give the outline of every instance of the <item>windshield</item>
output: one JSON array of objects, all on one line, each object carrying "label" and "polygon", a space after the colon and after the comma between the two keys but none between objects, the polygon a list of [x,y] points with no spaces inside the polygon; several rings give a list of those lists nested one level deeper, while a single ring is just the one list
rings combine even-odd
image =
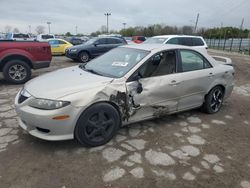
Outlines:
[{"label": "windshield", "polygon": [[97,38],[93,38],[84,43],[85,44],[87,45],[92,44],[97,40]]},{"label": "windshield", "polygon": [[151,38],[147,39],[144,43],[151,44],[164,44],[164,42],[168,39],[166,38],[160,38],[156,37],[158,38]]},{"label": "windshield", "polygon": [[119,47],[114,49],[95,59],[94,59],[85,66],[80,66],[87,71],[97,74],[109,77],[115,78],[119,78],[123,76],[139,62],[147,55],[151,52],[143,50],[129,48]]}]

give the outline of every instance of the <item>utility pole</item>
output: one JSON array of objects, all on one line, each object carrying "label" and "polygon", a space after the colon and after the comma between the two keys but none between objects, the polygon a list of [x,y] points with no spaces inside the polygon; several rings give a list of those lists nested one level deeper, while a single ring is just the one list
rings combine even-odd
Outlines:
[{"label": "utility pole", "polygon": [[241,30],[243,29],[244,19],[243,17],[240,27],[240,31]]},{"label": "utility pole", "polygon": [[197,29],[199,18],[199,14],[198,12],[195,24],[194,32],[195,34]]},{"label": "utility pole", "polygon": [[77,31],[78,27],[76,25],[75,28],[75,32],[77,36]]},{"label": "utility pole", "polygon": [[48,26],[49,33],[50,35],[50,26],[51,22],[47,22]]},{"label": "utility pole", "polygon": [[104,13],[105,16],[107,16],[107,33],[109,33],[109,26],[108,17],[112,14],[110,13]]},{"label": "utility pole", "polygon": [[124,23],[126,22],[122,23],[124,27],[125,30],[126,26],[126,23]]}]

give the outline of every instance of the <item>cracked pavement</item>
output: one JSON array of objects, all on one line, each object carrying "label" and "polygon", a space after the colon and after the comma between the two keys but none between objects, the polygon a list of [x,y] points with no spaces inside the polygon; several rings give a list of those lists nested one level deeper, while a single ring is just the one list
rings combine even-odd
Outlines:
[{"label": "cracked pavement", "polygon": [[[236,72],[236,86],[231,97],[225,102],[220,112],[212,115],[205,114],[197,110],[190,111],[130,125],[120,129],[117,135],[106,145],[94,148],[83,148],[74,141],[49,142],[37,139],[27,134],[18,126],[13,103],[15,95],[22,86],[18,85],[10,85],[0,78],[0,187],[39,187],[43,188],[48,187],[115,187],[166,187],[206,187],[231,187],[250,188],[250,119],[249,115],[250,107],[250,57],[236,54],[225,54],[225,56],[232,58]],[[59,68],[76,65],[72,61],[62,56],[53,57],[51,68],[38,70],[33,72],[34,77]],[[209,52],[218,55],[224,55],[214,51]]]}]

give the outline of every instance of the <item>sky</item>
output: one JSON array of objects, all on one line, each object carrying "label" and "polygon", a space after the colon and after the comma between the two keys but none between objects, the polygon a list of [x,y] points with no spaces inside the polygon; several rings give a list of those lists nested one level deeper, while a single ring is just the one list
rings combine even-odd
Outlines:
[{"label": "sky", "polygon": [[44,26],[47,33],[48,31],[47,21],[51,22],[51,33],[63,33],[70,32],[75,35],[77,25],[77,33],[89,34],[100,29],[102,25],[106,25],[106,18],[104,13],[112,13],[109,17],[109,28],[113,30],[119,30],[123,28],[123,23],[126,23],[126,27],[143,26],[147,26],[153,24],[163,24],[171,26],[182,26],[187,25],[194,26],[197,14],[199,13],[198,28],[204,27],[207,28],[225,26],[229,26],[240,27],[243,17],[244,19],[243,28],[250,29],[250,0],[170,0],[97,0],[0,0],[0,32],[4,32],[6,27],[18,28],[20,32],[28,32],[30,24],[32,33],[35,33],[35,28],[39,25]]}]

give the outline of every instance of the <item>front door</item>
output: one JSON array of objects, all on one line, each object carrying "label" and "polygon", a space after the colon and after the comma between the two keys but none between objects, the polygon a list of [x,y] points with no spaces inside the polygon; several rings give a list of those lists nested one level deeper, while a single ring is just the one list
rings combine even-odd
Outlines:
[{"label": "front door", "polygon": [[[178,74],[176,74],[176,64],[177,60],[176,51],[172,50],[173,51],[166,51],[156,54],[143,64],[128,80],[126,84],[128,94],[130,97],[134,112],[129,119],[130,122],[146,119],[153,117],[157,117],[174,112],[177,110],[180,89],[179,85]],[[138,91],[139,85],[141,85],[142,92]]]}]

